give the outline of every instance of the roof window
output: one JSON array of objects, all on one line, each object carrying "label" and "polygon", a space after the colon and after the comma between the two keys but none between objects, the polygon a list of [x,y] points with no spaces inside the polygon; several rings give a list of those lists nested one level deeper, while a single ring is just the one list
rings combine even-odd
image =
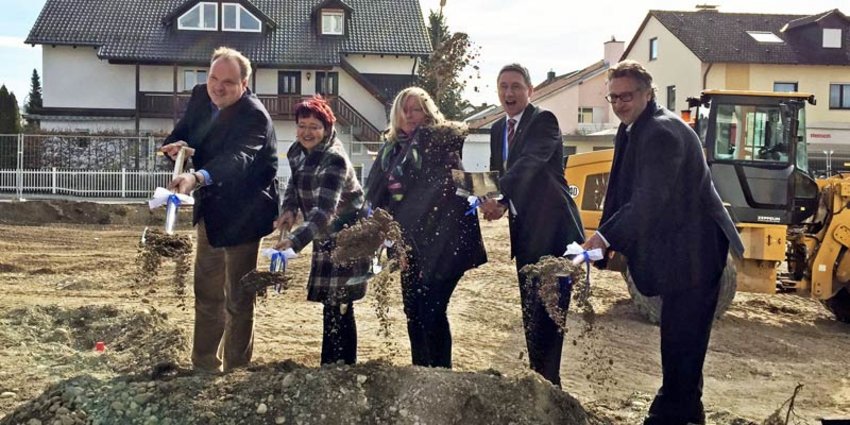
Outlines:
[{"label": "roof window", "polygon": [[747,35],[748,34],[759,43],[784,43],[784,41],[772,32],[756,31],[747,31]]}]

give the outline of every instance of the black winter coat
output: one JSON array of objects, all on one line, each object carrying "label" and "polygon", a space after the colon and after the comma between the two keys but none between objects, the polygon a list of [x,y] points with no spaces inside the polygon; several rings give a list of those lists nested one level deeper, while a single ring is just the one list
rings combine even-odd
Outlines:
[{"label": "black winter coat", "polygon": [[388,142],[382,146],[366,180],[366,198],[373,208],[386,208],[401,225],[405,240],[411,246],[410,254],[420,269],[435,279],[446,280],[459,278],[465,271],[486,263],[487,259],[476,214],[465,215],[469,206],[466,199],[455,194],[456,189],[451,176],[451,169],[462,169],[461,154],[466,132],[458,124],[449,122],[441,125],[419,128],[418,140],[422,159],[421,168],[417,169],[410,163],[406,164],[401,181],[404,187],[404,198],[399,202],[392,201],[387,190],[388,179],[380,164],[380,159],[385,150],[391,148]]}]

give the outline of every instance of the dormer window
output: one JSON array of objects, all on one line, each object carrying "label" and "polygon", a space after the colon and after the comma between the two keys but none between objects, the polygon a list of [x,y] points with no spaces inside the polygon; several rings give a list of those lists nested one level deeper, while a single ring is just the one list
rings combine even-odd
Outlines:
[{"label": "dormer window", "polygon": [[229,31],[254,32],[261,32],[261,24],[260,20],[240,4],[236,3],[222,3],[222,31]]},{"label": "dormer window", "polygon": [[178,18],[178,29],[185,30],[217,31],[218,27],[218,12],[217,3],[207,2],[200,2]]},{"label": "dormer window", "polygon": [[344,10],[323,9],[321,13],[321,17],[322,35],[344,35]]},{"label": "dormer window", "polygon": [[823,28],[823,48],[842,48],[842,29],[827,28]]}]

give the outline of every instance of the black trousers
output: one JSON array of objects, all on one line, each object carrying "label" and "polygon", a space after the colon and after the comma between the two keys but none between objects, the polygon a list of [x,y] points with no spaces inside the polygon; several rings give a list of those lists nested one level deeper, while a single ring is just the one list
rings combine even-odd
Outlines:
[{"label": "black trousers", "polygon": [[530,368],[538,373],[555,386],[561,388],[560,367],[564,335],[559,326],[550,318],[538,293],[539,287],[539,282],[525,277],[518,272],[525,264],[517,263],[517,267],[522,310],[522,315],[527,347]]},{"label": "black trousers", "polygon": [[345,314],[340,313],[340,305],[331,305],[325,304],[323,311],[323,336],[321,358],[321,364],[330,364],[342,361],[346,364],[352,364],[356,363],[357,342],[357,335],[356,324],[354,315],[353,304],[349,302]]},{"label": "black trousers", "polygon": [[442,279],[431,276],[418,269],[413,260],[406,272],[402,276],[402,292],[412,357],[412,364],[420,366],[452,368],[452,340],[449,322],[447,316],[447,308],[452,294],[461,276],[454,278]]},{"label": "black trousers", "polygon": [[[706,246],[707,272],[695,278],[702,279],[697,288],[662,294],[661,332],[661,354],[663,377],[662,386],[658,391],[649,410],[649,414],[644,423],[646,425],[668,425],[705,424],[705,414],[701,399],[703,383],[702,372],[720,289],[719,281],[726,263],[728,252],[728,242],[719,230],[716,247]],[[710,256],[711,252],[717,253],[717,257]]]}]

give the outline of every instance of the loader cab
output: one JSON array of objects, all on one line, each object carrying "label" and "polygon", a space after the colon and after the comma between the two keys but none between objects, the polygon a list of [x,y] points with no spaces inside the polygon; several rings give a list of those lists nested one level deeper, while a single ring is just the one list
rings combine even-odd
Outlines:
[{"label": "loader cab", "polygon": [[688,99],[690,107],[697,108],[695,129],[703,142],[713,181],[720,196],[729,206],[733,218],[739,223],[798,224],[813,214],[817,207],[818,187],[809,172],[805,133],[805,103],[814,104],[814,96],[809,94],[718,90],[707,90],[697,99]]}]

